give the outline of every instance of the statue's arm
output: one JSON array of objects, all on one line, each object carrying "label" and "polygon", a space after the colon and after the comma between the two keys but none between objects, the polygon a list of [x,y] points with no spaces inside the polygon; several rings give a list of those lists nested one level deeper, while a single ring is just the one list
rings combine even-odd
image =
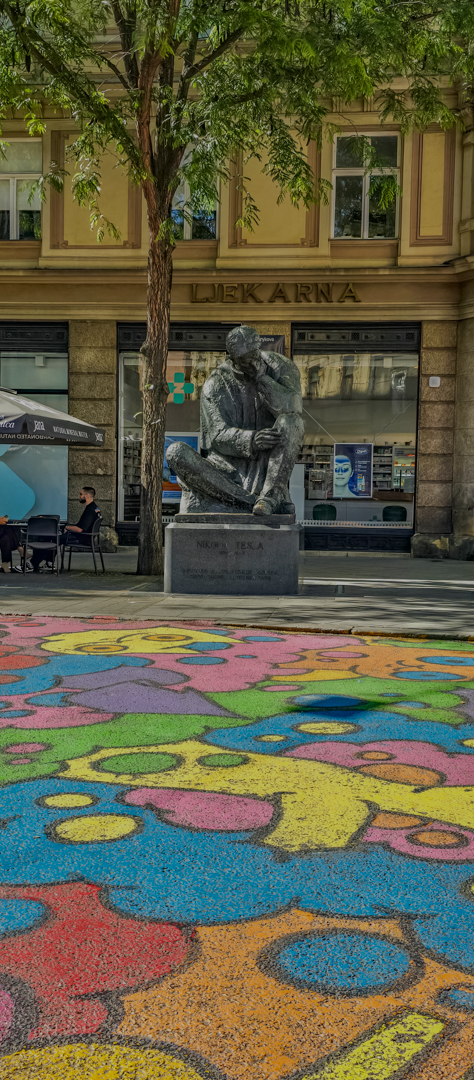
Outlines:
[{"label": "statue's arm", "polygon": [[213,449],[226,456],[231,456],[249,458],[254,457],[252,445],[255,432],[252,430],[247,430],[235,427],[227,427],[223,425],[215,430],[212,440]]},{"label": "statue's arm", "polygon": [[259,391],[269,410],[275,416],[291,413],[302,414],[302,400],[300,376],[298,368],[292,361],[276,353],[265,353],[264,357],[265,361],[265,373],[261,375],[258,380]]},{"label": "statue's arm", "polygon": [[225,456],[249,458],[253,457],[253,441],[254,431],[240,428],[235,425],[235,413],[232,414],[231,403],[226,393],[218,393],[214,391],[211,396],[204,390],[201,399],[201,413],[206,431],[206,440],[209,447]]}]

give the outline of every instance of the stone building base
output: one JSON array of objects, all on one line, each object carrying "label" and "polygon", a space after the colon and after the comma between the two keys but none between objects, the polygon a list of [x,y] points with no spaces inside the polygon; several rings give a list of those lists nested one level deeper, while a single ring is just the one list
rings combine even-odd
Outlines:
[{"label": "stone building base", "polygon": [[444,559],[448,559],[464,561],[474,561],[474,535],[447,535],[415,533],[411,542],[411,550],[413,558]]}]

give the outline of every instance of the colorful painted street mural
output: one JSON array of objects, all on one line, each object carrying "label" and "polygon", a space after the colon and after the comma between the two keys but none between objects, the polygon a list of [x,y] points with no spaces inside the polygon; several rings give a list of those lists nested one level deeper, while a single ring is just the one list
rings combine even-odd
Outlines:
[{"label": "colorful painted street mural", "polygon": [[469,1080],[474,1070],[474,643],[309,634],[215,626],[208,623],[172,625],[94,620],[4,617],[0,619],[0,1080],[396,1080]]}]

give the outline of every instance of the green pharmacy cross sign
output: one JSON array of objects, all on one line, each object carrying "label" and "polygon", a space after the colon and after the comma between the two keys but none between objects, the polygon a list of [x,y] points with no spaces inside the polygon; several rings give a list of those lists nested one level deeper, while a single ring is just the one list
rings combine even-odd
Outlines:
[{"label": "green pharmacy cross sign", "polygon": [[185,374],[179,372],[174,374],[174,382],[168,382],[169,391],[172,396],[173,403],[178,404],[184,403],[185,395],[193,393],[194,389],[194,384],[189,382],[185,382]]}]

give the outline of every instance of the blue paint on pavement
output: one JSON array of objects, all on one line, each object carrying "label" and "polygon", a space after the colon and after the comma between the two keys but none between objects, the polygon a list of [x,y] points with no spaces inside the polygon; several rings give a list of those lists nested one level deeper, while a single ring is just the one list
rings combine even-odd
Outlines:
[{"label": "blue paint on pavement", "polygon": [[410,957],[404,949],[392,942],[361,933],[352,933],[341,930],[334,933],[308,935],[282,948],[277,958],[277,964],[282,970],[283,976],[298,984],[301,980],[310,988],[331,994],[344,993],[363,993],[370,995],[405,976],[411,967]]},{"label": "blue paint on pavement", "polygon": [[[326,713],[322,708],[315,712],[298,712],[276,715],[255,723],[250,723],[244,726],[214,730],[205,736],[205,742],[229,749],[252,751],[275,756],[275,744],[258,741],[265,735],[286,736],[284,751],[308,743],[327,742],[328,736],[325,729],[320,736],[315,729],[318,722],[324,724],[338,722],[357,726],[358,730],[330,734],[331,741],[358,743],[375,742],[387,740],[402,740],[430,742],[449,751],[473,754],[474,748],[463,746],[462,740],[474,738],[474,726],[472,722],[453,727],[449,725],[407,718],[400,714],[376,710],[329,708]],[[300,729],[311,722],[312,731],[308,732]]]},{"label": "blue paint on pavement", "polygon": [[[124,789],[115,784],[75,783],[51,779],[18,784],[0,790],[0,817],[16,816],[0,833],[0,880],[5,884],[44,884],[83,880],[100,885],[108,889],[108,901],[124,915],[189,924],[217,924],[271,915],[296,903],[304,910],[351,917],[371,918],[408,916],[420,943],[441,959],[474,972],[474,896],[470,888],[474,877],[472,864],[413,861],[374,843],[359,849],[320,852],[279,860],[272,849],[252,842],[252,833],[199,833],[164,823],[151,810],[124,805],[115,799]],[[109,842],[61,843],[49,837],[50,827],[62,820],[87,816],[93,813],[113,813],[141,818],[143,829]],[[38,798],[66,792],[92,794],[99,802],[92,808],[54,808],[38,805]]]},{"label": "blue paint on pavement", "polygon": [[3,675],[10,675],[15,678],[15,682],[2,684],[2,692],[7,695],[36,693],[53,688],[57,678],[106,671],[123,666],[138,667],[148,666],[149,661],[143,658],[131,656],[112,657],[104,656],[74,655],[61,655],[52,657],[49,662],[41,666],[29,669],[18,669],[10,671],[3,671]]}]

